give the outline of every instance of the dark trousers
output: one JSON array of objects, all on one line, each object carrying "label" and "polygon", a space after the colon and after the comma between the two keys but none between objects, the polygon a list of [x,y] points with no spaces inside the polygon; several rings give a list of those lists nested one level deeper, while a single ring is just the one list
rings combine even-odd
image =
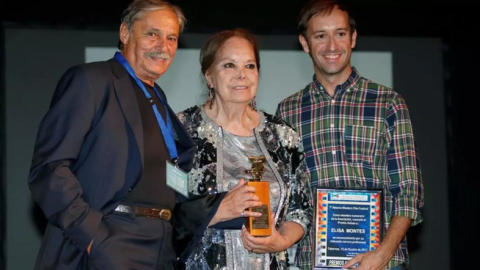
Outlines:
[{"label": "dark trousers", "polygon": [[107,227],[109,232],[105,239],[95,239],[90,254],[87,259],[87,270],[149,270],[154,269],[171,270],[176,259],[172,244],[172,227],[170,222],[163,220],[146,217],[133,217],[125,214],[113,213],[108,218],[103,221]]}]

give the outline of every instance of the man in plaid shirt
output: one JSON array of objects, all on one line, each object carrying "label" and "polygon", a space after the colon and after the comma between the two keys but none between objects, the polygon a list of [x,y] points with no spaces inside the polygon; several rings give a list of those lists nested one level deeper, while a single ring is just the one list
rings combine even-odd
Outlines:
[{"label": "man in plaid shirt", "polygon": [[[315,73],[312,81],[302,90],[284,99],[278,106],[276,114],[293,125],[302,136],[307,162],[311,175],[312,191],[319,187],[375,189],[380,188],[384,190],[384,225],[385,233],[381,243],[376,250],[357,255],[344,265],[345,269],[359,263],[358,270],[405,269],[408,265],[408,253],[405,235],[409,227],[422,222],[421,209],[424,203],[420,165],[415,145],[409,111],[403,98],[395,91],[361,76],[357,70],[350,65],[350,57],[356,41],[357,34],[354,21],[344,6],[333,0],[316,0],[308,3],[301,12],[299,18],[299,39],[304,51],[312,58]],[[298,244],[295,262],[300,269],[312,269],[312,262],[314,254],[314,228],[309,236]]]}]

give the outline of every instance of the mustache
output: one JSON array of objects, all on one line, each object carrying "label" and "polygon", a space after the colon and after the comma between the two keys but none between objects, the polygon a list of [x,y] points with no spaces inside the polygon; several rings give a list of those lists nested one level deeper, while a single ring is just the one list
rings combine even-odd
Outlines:
[{"label": "mustache", "polygon": [[170,55],[168,53],[164,52],[153,51],[151,52],[147,52],[145,53],[145,57],[162,58],[160,59],[168,60],[170,59]]}]

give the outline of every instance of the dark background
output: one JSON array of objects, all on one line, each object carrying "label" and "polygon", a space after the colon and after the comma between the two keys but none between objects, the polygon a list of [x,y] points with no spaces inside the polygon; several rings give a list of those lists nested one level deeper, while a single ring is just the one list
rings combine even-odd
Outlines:
[{"label": "dark background", "polygon": [[[357,22],[359,36],[424,37],[440,37],[444,43],[444,62],[446,114],[437,116],[445,119],[447,128],[447,145],[437,145],[447,149],[449,182],[451,269],[459,269],[476,266],[475,260],[479,241],[476,229],[480,228],[477,215],[480,213],[476,196],[480,189],[480,182],[473,173],[480,147],[473,137],[475,125],[473,121],[474,109],[477,104],[477,83],[478,65],[480,58],[476,50],[479,25],[477,12],[473,7],[473,2],[468,6],[460,1],[440,3],[431,1],[383,1],[360,0],[347,2],[351,7]],[[305,0],[281,1],[247,0],[243,1],[197,0],[178,0],[170,2],[177,4],[183,9],[188,21],[185,33],[209,33],[226,28],[241,27],[247,28],[258,35],[296,34],[296,17]],[[120,13],[131,1],[65,1],[61,2],[21,1],[5,0],[0,9],[3,26],[9,27],[61,29],[118,30]],[[0,156],[2,164],[0,178],[4,179],[5,119],[4,99],[5,87],[4,48],[0,47],[0,107]],[[1,212],[0,219],[0,243],[3,243],[5,231],[5,193],[9,191],[2,189],[0,193]],[[35,45],[42,40],[31,40],[31,50],[24,52],[35,58]],[[4,269],[4,250],[0,254],[0,269]],[[0,33],[0,46],[4,45],[3,27]]]}]

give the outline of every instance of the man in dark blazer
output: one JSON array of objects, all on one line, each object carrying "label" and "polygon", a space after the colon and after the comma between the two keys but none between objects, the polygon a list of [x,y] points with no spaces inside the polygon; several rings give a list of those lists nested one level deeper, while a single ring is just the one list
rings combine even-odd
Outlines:
[{"label": "man in dark blazer", "polygon": [[119,52],[108,61],[77,65],[67,70],[60,80],[53,96],[50,107],[40,125],[36,141],[28,184],[34,199],[49,221],[34,269],[103,269],[171,269],[176,258],[172,246],[172,227],[170,217],[178,195],[167,183],[166,169],[168,160],[184,171],[190,171],[193,152],[193,142],[166,102],[165,94],[154,82],[166,72],[176,52],[178,36],[183,29],[185,18],[179,8],[160,0],[136,0],[124,11],[120,31]]}]

